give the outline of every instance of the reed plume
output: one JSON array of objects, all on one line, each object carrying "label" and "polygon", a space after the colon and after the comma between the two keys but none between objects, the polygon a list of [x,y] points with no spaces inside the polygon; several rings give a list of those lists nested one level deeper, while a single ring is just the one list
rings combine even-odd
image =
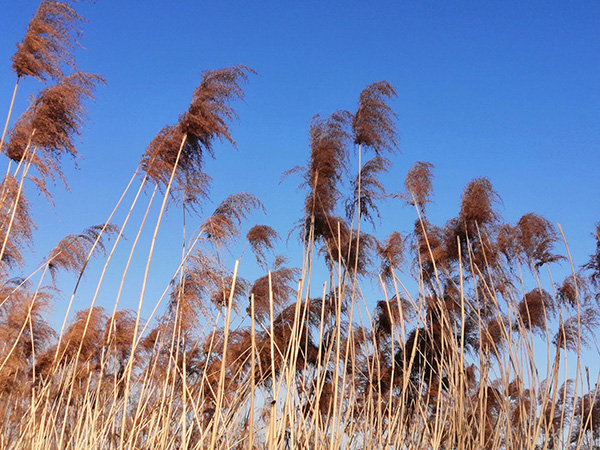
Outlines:
[{"label": "reed plume", "polygon": [[432,174],[433,164],[428,162],[416,161],[410,168],[405,178],[404,185],[407,192],[403,196],[409,204],[418,207],[422,215],[425,211],[425,205],[431,201],[430,198],[433,192],[432,181],[433,176]]},{"label": "reed plume", "polygon": [[458,217],[449,220],[446,224],[444,230],[444,241],[445,255],[449,262],[454,263],[458,262],[461,255],[466,270],[482,274],[487,274],[498,267],[496,246],[493,238],[495,229],[500,219],[494,207],[501,199],[494,189],[490,181],[486,178],[476,178],[467,184],[463,191],[460,210]]},{"label": "reed plume", "polygon": [[561,284],[556,287],[557,297],[560,303],[564,305],[568,305],[575,309],[579,305],[585,305],[591,300],[591,291],[587,281],[581,274],[577,273],[572,275],[568,275]]},{"label": "reed plume", "polygon": [[374,315],[374,331],[378,334],[392,335],[394,326],[400,326],[402,320],[406,321],[414,315],[413,310],[408,301],[404,298],[400,296],[395,296],[388,300],[381,300],[376,303]]},{"label": "reed plume", "polygon": [[404,255],[403,255],[405,247],[404,239],[400,233],[395,231],[390,234],[384,242],[377,242],[376,249],[381,262],[380,269],[380,273],[383,280],[388,282],[393,281],[394,271],[400,271],[401,267],[404,262]]},{"label": "reed plume", "polygon": [[[319,310],[312,305],[302,302],[297,309],[297,304],[292,304],[283,309],[273,320],[273,336],[264,335],[262,342],[258,343],[258,353],[262,367],[261,373],[265,374],[269,371],[272,363],[278,373],[283,369],[286,362],[284,357],[289,354],[296,363],[295,370],[304,370],[309,365],[317,365],[319,351],[311,330],[320,323]],[[297,340],[295,344],[292,338],[295,324],[302,324],[301,328],[297,330]],[[276,352],[271,354],[271,338]]]},{"label": "reed plume", "polygon": [[488,178],[476,178],[467,184],[463,192],[459,218],[466,232],[471,236],[477,236],[476,226],[483,227],[487,225],[495,223],[500,218],[494,208],[494,203],[501,201]]},{"label": "reed plume", "polygon": [[106,325],[101,343],[102,346],[108,348],[109,353],[114,355],[119,366],[119,371],[123,371],[125,362],[131,354],[131,345],[134,340],[135,320],[135,311],[131,310],[118,310],[106,320]]},{"label": "reed plume", "polygon": [[521,217],[517,225],[519,246],[522,254],[528,262],[533,262],[536,268],[545,264],[557,261],[565,258],[560,255],[552,254],[552,248],[554,244],[558,239],[558,235],[554,226],[551,222],[539,215],[534,213],[528,213]]},{"label": "reed plume", "polygon": [[325,240],[325,245],[321,250],[331,271],[335,271],[338,264],[341,262],[344,269],[350,273],[358,275],[367,275],[372,266],[374,253],[377,245],[377,241],[372,235],[348,228],[343,222],[337,221],[338,227],[333,236],[327,236]]},{"label": "reed plume", "polygon": [[396,128],[394,122],[396,115],[386,101],[391,99],[397,96],[396,92],[392,85],[386,81],[379,81],[368,86],[360,93],[358,108],[352,120],[352,127],[355,144],[368,147],[374,150],[377,155],[387,152],[394,152],[397,147],[397,143]]},{"label": "reed plume", "polygon": [[[150,143],[142,157],[140,165],[148,178],[159,185],[166,186],[177,161],[180,147],[185,137],[174,178],[179,189],[183,191],[188,184],[204,177],[202,167],[205,152],[212,156],[215,139],[229,142],[235,147],[229,128],[229,122],[239,117],[229,103],[236,98],[244,100],[244,93],[241,86],[247,81],[248,74],[255,71],[245,66],[238,65],[222,69],[203,71],[201,83],[195,90],[188,110],[180,116],[177,125],[164,127]],[[204,199],[206,194],[206,188],[195,191],[187,188],[185,195],[188,202],[197,202]]]},{"label": "reed plume", "polygon": [[58,353],[65,363],[69,363],[73,360],[88,364],[83,369],[82,377],[86,377],[90,372],[95,372],[101,361],[101,345],[105,332],[107,320],[107,316],[104,309],[100,307],[94,307],[78,311],[66,331],[62,339]]},{"label": "reed plume", "polygon": [[79,234],[72,234],[65,237],[52,249],[47,258],[47,264],[54,283],[58,271],[62,269],[68,271],[78,273],[84,270],[89,260],[92,251],[104,251],[105,247],[101,237],[109,237],[119,232],[118,227],[110,224],[102,224],[89,227]]},{"label": "reed plume", "polygon": [[[259,321],[263,321],[268,317],[270,312],[271,300],[276,313],[292,299],[296,294],[296,286],[292,285],[296,280],[299,275],[300,270],[296,268],[289,268],[284,266],[285,260],[277,258],[272,271],[268,274],[257,279],[253,284],[250,290],[249,294],[254,296],[254,308],[255,316]],[[251,309],[250,304],[246,310],[250,315]]]},{"label": "reed plume", "polygon": [[214,305],[220,308],[228,308],[230,295],[232,298],[232,305],[235,310],[239,309],[239,304],[242,299],[247,297],[249,288],[250,286],[248,282],[242,278],[238,276],[235,279],[231,276],[226,276],[221,278],[218,288],[211,293],[210,300]]},{"label": "reed plume", "polygon": [[487,354],[497,357],[500,355],[500,350],[504,348],[510,335],[507,331],[507,327],[508,319],[501,315],[497,317],[492,318],[486,322],[481,331],[480,336],[482,350]]},{"label": "reed plume", "polygon": [[590,278],[591,282],[596,288],[600,287],[600,221],[596,226],[595,233],[596,249],[594,254],[590,255],[589,261],[582,266],[583,270],[591,271]]},{"label": "reed plume", "polygon": [[552,223],[540,215],[533,213],[529,213],[522,216],[518,222],[514,227],[508,224],[503,224],[498,231],[497,236],[497,248],[506,257],[507,261],[518,260],[522,263],[528,266],[538,268],[545,264],[555,262],[565,258],[561,255],[553,254],[553,248],[554,244],[558,239],[557,231]]},{"label": "reed plume", "polygon": [[221,288],[221,280],[228,275],[224,268],[219,264],[216,256],[208,252],[197,249],[188,259],[182,279],[175,285],[171,292],[167,315],[173,321],[176,317],[180,328],[186,332],[190,331],[197,327],[201,316],[210,317],[209,299],[212,294]]},{"label": "reed plume", "polygon": [[595,339],[594,334],[598,327],[599,323],[598,313],[596,309],[591,306],[580,311],[580,315],[576,315],[568,318],[558,326],[558,330],[553,338],[553,342],[557,347],[566,349],[577,353],[583,346],[590,347],[593,343]]},{"label": "reed plume", "polygon": [[53,290],[49,288],[43,288],[32,291],[30,283],[16,279],[14,280],[4,280],[0,289],[0,343],[0,391],[16,391],[24,387],[22,383],[25,376],[29,375],[32,368],[40,354],[49,347],[56,334],[47,320],[54,294]]},{"label": "reed plume", "polygon": [[378,177],[382,173],[387,172],[392,163],[386,158],[380,156],[376,156],[364,164],[356,178],[351,183],[352,196],[346,202],[345,208],[347,217],[351,221],[358,206],[361,213],[361,217],[369,222],[375,229],[375,217],[381,221],[381,215],[376,202],[387,198],[385,187]]},{"label": "reed plume", "polygon": [[308,238],[311,228],[311,223],[314,219],[314,235],[315,241],[335,234],[335,221],[330,220],[334,213],[337,202],[341,196],[338,185],[346,168],[348,153],[347,147],[350,137],[348,128],[351,117],[347,111],[337,111],[325,120],[318,115],[313,117],[310,124],[310,142],[311,152],[304,178],[304,184],[311,190],[305,200],[306,222],[304,229],[305,234]]},{"label": "reed plume", "polygon": [[555,305],[552,297],[549,293],[542,289],[535,289],[525,294],[518,306],[518,311],[520,319],[527,330],[536,331],[544,333],[548,318],[553,316],[555,312]]},{"label": "reed plume", "polygon": [[240,192],[242,193],[232,194],[219,205],[217,207],[211,216],[206,219],[202,226],[202,230],[207,239],[216,243],[224,243],[229,242],[239,235],[239,228],[242,222],[250,212],[256,209],[265,209],[259,199],[250,193]]},{"label": "reed plume", "polygon": [[11,160],[19,162],[26,157],[25,152],[28,148],[34,149],[35,153],[29,155],[27,160],[37,169],[42,178],[38,182],[41,186],[45,186],[45,178],[54,181],[57,176],[67,185],[61,170],[61,160],[64,155],[68,155],[74,158],[78,156],[73,139],[80,134],[86,112],[83,102],[88,99],[93,99],[93,92],[96,85],[105,81],[99,75],[78,72],[62,79],[55,85],[43,89],[31,105],[19,118],[9,133],[9,139],[4,148],[4,152]]},{"label": "reed plume", "polygon": [[74,59],[71,52],[77,44],[77,39],[81,38],[80,23],[84,20],[68,3],[51,0],[42,0],[28,26],[27,31],[22,41],[17,46],[17,50],[12,58],[12,66],[18,77],[32,76],[41,81],[46,81],[47,77],[58,80],[64,77],[63,66],[75,67]]},{"label": "reed plume", "polygon": [[20,79],[29,75],[41,81],[46,81],[47,77],[58,80],[65,76],[62,66],[66,65],[71,68],[75,68],[74,58],[71,53],[81,35],[79,24],[83,19],[66,3],[53,0],[42,0],[29,24],[27,31],[22,41],[17,44],[17,50],[12,58],[12,66],[17,76],[7,117],[0,140],[0,151],[3,147]]},{"label": "reed plume", "polygon": [[573,413],[574,424],[570,438],[570,442],[576,444],[581,441],[585,440],[592,443],[588,448],[594,448],[593,442],[597,440],[600,429],[600,398],[596,392],[589,392],[576,399],[575,405],[575,409]]},{"label": "reed plume", "polygon": [[6,175],[0,186],[0,192],[4,193],[3,197],[0,201],[0,242],[4,242],[0,262],[4,270],[8,267],[18,267],[23,265],[24,261],[22,253],[23,248],[29,246],[36,226],[30,215],[30,204],[21,188],[18,180],[12,175]]},{"label": "reed plume", "polygon": [[430,282],[435,281],[435,270],[447,270],[449,262],[446,248],[444,247],[445,233],[442,229],[432,224],[424,218],[415,220],[413,233],[414,239],[414,250],[417,257],[413,268],[419,269],[425,281]]},{"label": "reed plume", "polygon": [[266,258],[265,251],[274,249],[274,241],[279,239],[278,233],[271,227],[267,225],[254,225],[248,232],[246,236],[248,243],[249,243],[259,265],[266,267]]}]

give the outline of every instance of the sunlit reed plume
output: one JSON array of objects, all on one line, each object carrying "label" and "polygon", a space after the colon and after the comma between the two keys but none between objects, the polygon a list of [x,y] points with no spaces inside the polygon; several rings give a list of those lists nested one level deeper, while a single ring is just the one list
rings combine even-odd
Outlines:
[{"label": "sunlit reed plume", "polygon": [[36,168],[40,176],[37,180],[40,187],[45,191],[46,179],[54,181],[57,177],[67,184],[61,169],[62,157],[66,155],[76,158],[78,154],[75,147],[74,139],[81,134],[81,129],[86,115],[86,111],[83,102],[89,99],[93,99],[93,91],[98,83],[103,83],[103,78],[97,75],[78,72],[62,79],[55,85],[43,89],[34,101],[16,122],[8,135],[9,139],[4,148],[4,152],[11,160],[19,162],[26,157],[25,152],[28,148],[36,151],[28,159],[32,166]]}]

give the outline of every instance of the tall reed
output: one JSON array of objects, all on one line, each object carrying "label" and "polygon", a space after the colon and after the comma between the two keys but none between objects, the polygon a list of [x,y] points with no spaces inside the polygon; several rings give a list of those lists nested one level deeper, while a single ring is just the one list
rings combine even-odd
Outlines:
[{"label": "tall reed", "polygon": [[[505,223],[498,211],[500,197],[487,177],[475,178],[465,186],[457,215],[440,226],[431,222],[427,210],[433,194],[433,165],[419,160],[406,173],[404,193],[388,195],[379,175],[391,169],[398,138],[390,104],[397,91],[386,81],[373,83],[360,93],[357,112],[337,111],[326,119],[316,115],[310,123],[310,149],[306,166],[297,168],[307,192],[298,226],[303,254],[290,258],[277,254],[280,233],[268,225],[248,223],[265,206],[247,191],[229,195],[206,217],[197,206],[206,199],[209,177],[204,171],[204,157],[214,154],[217,139],[235,145],[229,126],[237,116],[231,102],[244,97],[243,86],[252,70],[242,65],[204,72],[190,104],[176,124],[164,127],[148,145],[132,178],[106,223],[63,238],[28,279],[11,278],[35,229],[25,191],[62,175],[61,156],[78,154],[71,139],[81,131],[85,102],[101,77],[82,73],[63,74],[57,49],[69,49],[78,15],[63,3],[44,0],[30,28],[55,25],[44,37],[27,38],[18,50],[23,53],[37,42],[49,47],[33,61],[25,52],[15,60],[17,75],[57,78],[57,84],[43,89],[34,104],[16,122],[3,153],[20,164],[14,172],[9,169],[1,187],[0,320],[0,449],[61,449],[116,448],[261,449],[596,449],[600,444],[599,374],[589,372],[584,358],[599,326],[600,234],[596,229],[597,246],[589,261],[575,267],[561,229],[536,213],[525,214],[514,224]],[[181,208],[184,243],[170,272],[164,275],[162,292],[148,287],[164,214]],[[383,202],[399,198],[411,206],[412,233],[377,238],[375,229]],[[65,269],[77,275],[62,329],[58,333],[49,324],[48,313],[58,288],[57,278]],[[135,264],[144,270],[136,291],[136,310],[121,308],[121,298]],[[93,293],[80,292],[79,283],[93,256],[105,259]],[[569,260],[572,272],[559,282],[552,281],[553,263]],[[116,295],[98,301],[104,283],[117,283]],[[243,265],[255,263],[260,275],[253,281],[246,280]],[[233,257],[232,245],[242,235],[246,242],[239,258]],[[123,251],[126,266],[116,270],[113,256]],[[138,187],[128,208],[122,203],[133,184]],[[372,223],[373,235],[361,231],[362,220]],[[362,151],[373,151],[376,155],[362,165]],[[191,221],[199,226],[193,234],[184,231]],[[120,212],[125,216],[119,227],[111,223]],[[141,317],[148,303],[152,309],[151,317]],[[42,12],[56,7],[52,21]],[[380,289],[377,295],[369,286],[373,280]],[[152,231],[145,230],[148,219],[154,219]],[[70,309],[87,300],[71,317]],[[134,209],[141,218],[135,226]]]}]

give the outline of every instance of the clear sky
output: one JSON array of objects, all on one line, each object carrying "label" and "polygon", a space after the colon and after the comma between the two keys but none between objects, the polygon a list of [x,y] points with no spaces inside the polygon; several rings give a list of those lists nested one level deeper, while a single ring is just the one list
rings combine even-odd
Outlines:
[{"label": "clear sky", "polygon": [[[440,226],[458,214],[461,191],[473,177],[488,176],[505,203],[499,208],[504,220],[513,224],[525,213],[533,211],[563,225],[576,265],[583,264],[594,250],[593,228],[600,219],[600,180],[597,175],[600,159],[600,3],[593,1],[469,1],[453,2],[431,1],[330,1],[134,1],[100,0],[96,3],[78,2],[74,6],[90,22],[84,25],[83,49],[75,52],[80,69],[105,76],[106,86],[98,87],[95,104],[89,104],[89,119],[78,148],[82,158],[76,171],[67,159],[63,166],[72,191],[68,194],[59,186],[52,189],[56,203],[54,210],[34,198],[34,218],[39,225],[32,262],[41,259],[61,237],[106,220],[150,140],[165,124],[174,124],[187,106],[203,71],[241,63],[256,70],[246,87],[246,103],[234,103],[240,117],[231,130],[239,150],[225,144],[216,146],[216,161],[207,161],[206,170],[213,178],[211,200],[200,217],[188,224],[193,229],[226,195],[245,190],[258,196],[266,206],[267,216],[254,215],[249,223],[268,223],[285,236],[302,214],[304,192],[295,190],[300,180],[292,177],[279,184],[283,171],[306,162],[309,154],[308,138],[309,120],[317,113],[326,116],[338,109],[355,110],[360,91],[373,81],[386,80],[394,85],[399,95],[391,104],[397,114],[401,153],[393,157],[394,166],[384,180],[389,192],[402,192],[404,176],[412,163],[419,160],[434,163],[434,202],[429,208],[430,220]],[[3,1],[0,38],[0,107],[7,111],[15,78],[10,66],[11,57],[38,3],[33,0]],[[385,223],[374,233],[381,238],[393,230],[409,232],[416,216],[413,210],[392,199],[383,206]],[[30,79],[19,88],[15,117],[25,108],[28,95],[44,86]],[[170,247],[159,247],[158,263],[168,273],[179,255]],[[172,209],[163,236],[168,243],[170,225],[176,231],[181,217]],[[295,246],[286,251],[284,243],[278,251],[287,252],[297,266],[300,257]],[[129,298],[125,305],[133,307],[138,300]]]}]

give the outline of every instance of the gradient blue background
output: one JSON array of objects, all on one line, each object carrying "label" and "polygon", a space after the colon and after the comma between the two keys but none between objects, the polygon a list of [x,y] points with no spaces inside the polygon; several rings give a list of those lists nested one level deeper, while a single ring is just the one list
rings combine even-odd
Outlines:
[{"label": "gradient blue background", "polygon": [[[355,110],[360,91],[373,81],[386,80],[395,86],[399,97],[390,103],[397,114],[401,153],[393,157],[394,166],[384,180],[389,192],[401,192],[406,171],[417,159],[434,163],[434,203],[429,206],[429,219],[439,226],[458,214],[462,189],[473,177],[488,176],[504,202],[498,208],[505,221],[513,224],[525,213],[534,211],[563,226],[576,266],[584,263],[595,248],[593,232],[599,219],[600,69],[600,3],[593,1],[460,1],[297,2],[237,1],[101,1],[74,5],[89,21],[84,28],[83,48],[75,53],[80,69],[105,76],[107,84],[97,89],[96,102],[89,104],[89,118],[79,146],[79,171],[67,159],[63,164],[72,192],[53,187],[56,205],[53,209],[31,191],[34,219],[39,226],[25,272],[36,265],[62,236],[106,220],[150,140],[165,124],[173,124],[188,105],[203,70],[243,63],[257,71],[246,87],[246,101],[234,105],[241,119],[231,126],[239,150],[216,144],[216,160],[207,160],[206,170],[213,178],[210,202],[205,203],[203,214],[187,222],[191,231],[226,195],[245,190],[258,196],[266,206],[268,216],[254,215],[247,224],[268,223],[284,237],[302,214],[304,192],[296,190],[300,180],[292,177],[279,184],[281,173],[308,160],[308,124],[316,113],[326,116],[338,109]],[[34,0],[3,1],[0,40],[0,105],[7,111],[15,77],[9,66],[11,57],[38,3]],[[178,263],[181,238],[181,213],[172,207],[160,235],[148,294],[161,293]],[[383,204],[384,222],[374,233],[381,239],[394,230],[410,233],[416,214],[396,199]],[[137,258],[137,277],[124,295],[122,306],[136,306],[146,249]],[[14,118],[26,107],[28,95],[44,86],[34,80],[26,80],[19,89]],[[287,249],[284,241],[277,250],[288,254],[292,265],[301,265],[301,253],[294,238]],[[251,280],[261,274],[247,256],[241,273]],[[99,268],[95,264],[86,278],[93,289]],[[559,278],[570,270],[567,262],[553,267]],[[367,283],[370,302],[382,294]],[[61,317],[65,304],[58,302],[55,315]],[[121,273],[118,264],[108,283]]]}]

